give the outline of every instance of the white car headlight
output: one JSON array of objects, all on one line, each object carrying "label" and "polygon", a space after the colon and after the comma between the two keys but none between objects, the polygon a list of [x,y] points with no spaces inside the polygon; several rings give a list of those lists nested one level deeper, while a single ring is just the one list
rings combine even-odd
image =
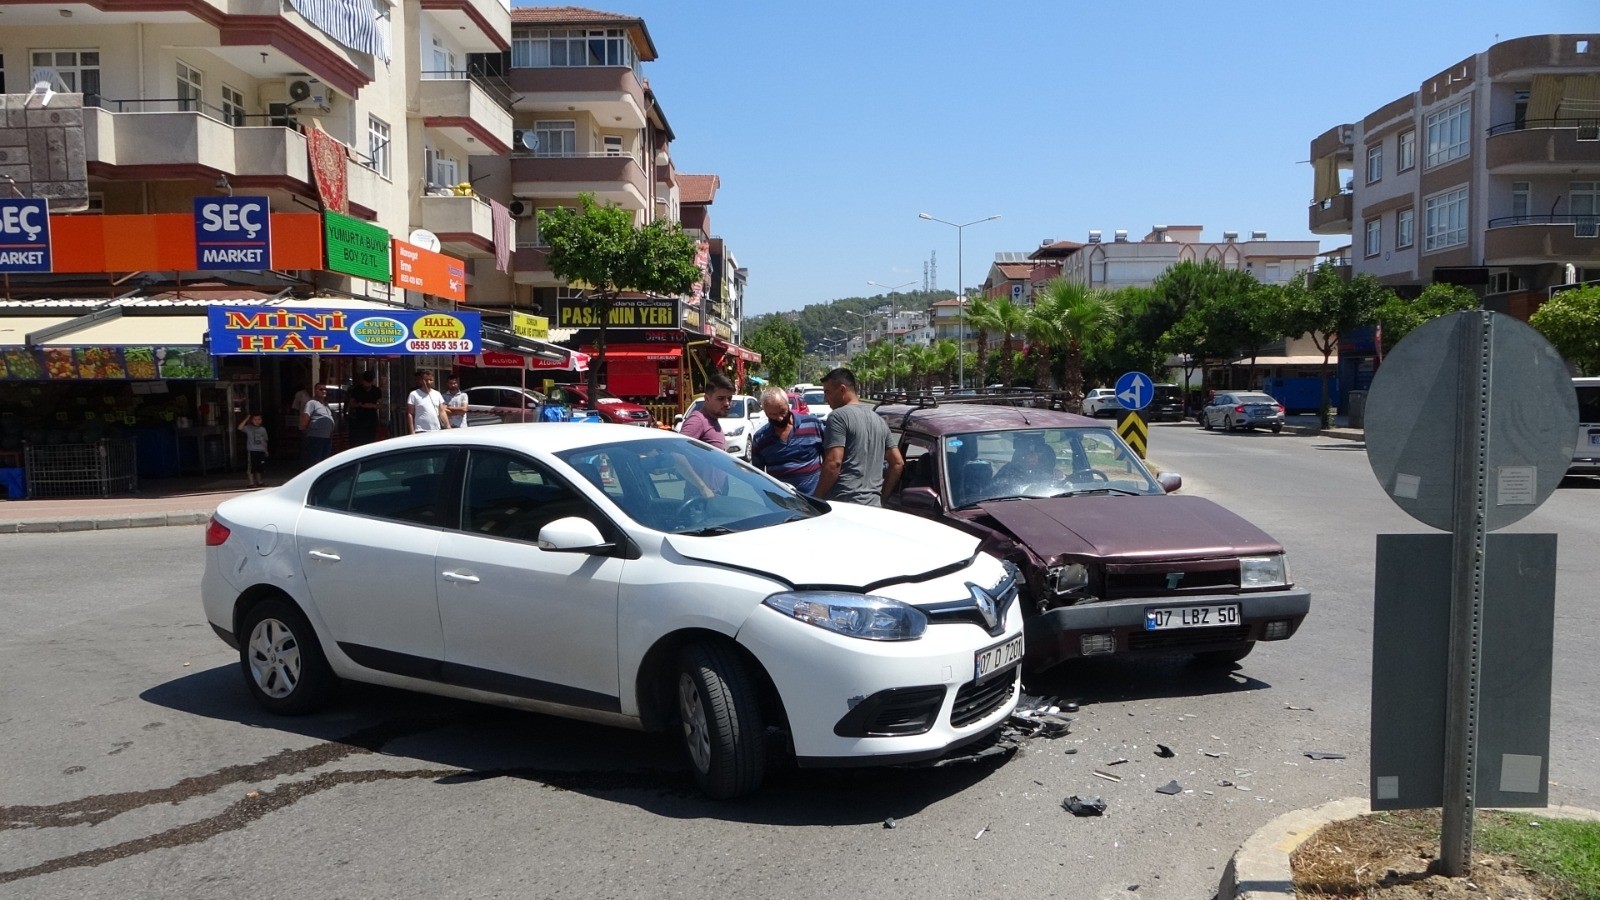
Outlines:
[{"label": "white car headlight", "polygon": [[921,637],[927,625],[928,618],[921,610],[896,600],[877,596],[830,591],[800,591],[775,594],[764,599],[765,605],[809,624],[843,635],[870,640],[885,641],[913,640]]},{"label": "white car headlight", "polygon": [[1240,588],[1253,588],[1285,586],[1289,583],[1286,559],[1282,553],[1268,556],[1244,557],[1239,558],[1240,570]]},{"label": "white car headlight", "polygon": [[745,430],[745,425],[737,425],[729,427],[725,431],[725,437],[739,437],[743,435]]}]

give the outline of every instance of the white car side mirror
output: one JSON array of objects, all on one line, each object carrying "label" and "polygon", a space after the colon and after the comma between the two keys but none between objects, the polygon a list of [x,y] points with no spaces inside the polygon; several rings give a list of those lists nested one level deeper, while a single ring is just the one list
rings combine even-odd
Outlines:
[{"label": "white car side mirror", "polygon": [[551,521],[540,530],[537,540],[540,549],[557,552],[592,552],[612,549],[614,545],[605,541],[597,527],[589,520],[579,517],[568,517]]}]

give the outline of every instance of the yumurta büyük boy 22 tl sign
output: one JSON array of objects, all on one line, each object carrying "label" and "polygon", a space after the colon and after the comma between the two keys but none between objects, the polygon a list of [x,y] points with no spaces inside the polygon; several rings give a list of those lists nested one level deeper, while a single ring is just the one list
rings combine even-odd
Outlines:
[{"label": "yumurta b\u00fcy\u00fck boy 22 tl sign", "polygon": [[479,313],[395,309],[391,310],[239,307],[219,306],[207,310],[212,355],[289,355],[314,353],[336,355],[471,354],[481,352],[481,319]]}]

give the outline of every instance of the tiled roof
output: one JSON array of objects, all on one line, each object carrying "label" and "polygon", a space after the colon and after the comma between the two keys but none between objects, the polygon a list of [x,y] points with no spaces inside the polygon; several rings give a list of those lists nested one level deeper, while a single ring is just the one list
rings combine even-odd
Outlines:
[{"label": "tiled roof", "polygon": [[574,6],[527,6],[511,8],[511,20],[513,25],[574,26],[623,26],[629,29],[640,57],[647,62],[657,59],[658,54],[643,20],[637,17]]},{"label": "tiled roof", "polygon": [[677,178],[680,196],[680,204],[710,204],[714,202],[716,192],[720,185],[719,175],[702,175],[678,174]]},{"label": "tiled roof", "polygon": [[1003,275],[1008,279],[1018,279],[1026,277],[1035,267],[1030,263],[997,263],[996,266]]}]

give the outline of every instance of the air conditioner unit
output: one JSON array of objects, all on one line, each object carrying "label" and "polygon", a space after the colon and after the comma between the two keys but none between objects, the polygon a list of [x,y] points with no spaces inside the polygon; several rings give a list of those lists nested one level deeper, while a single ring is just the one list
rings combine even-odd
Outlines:
[{"label": "air conditioner unit", "polygon": [[539,137],[534,129],[516,129],[514,133],[513,150],[527,152],[536,152],[539,148]]},{"label": "air conditioner unit", "polygon": [[515,218],[529,218],[533,216],[535,211],[534,205],[529,200],[515,199],[510,202],[507,207],[511,215]]},{"label": "air conditioner unit", "polygon": [[316,78],[290,78],[285,85],[292,105],[299,111],[318,111],[326,113],[331,111],[332,91]]}]

